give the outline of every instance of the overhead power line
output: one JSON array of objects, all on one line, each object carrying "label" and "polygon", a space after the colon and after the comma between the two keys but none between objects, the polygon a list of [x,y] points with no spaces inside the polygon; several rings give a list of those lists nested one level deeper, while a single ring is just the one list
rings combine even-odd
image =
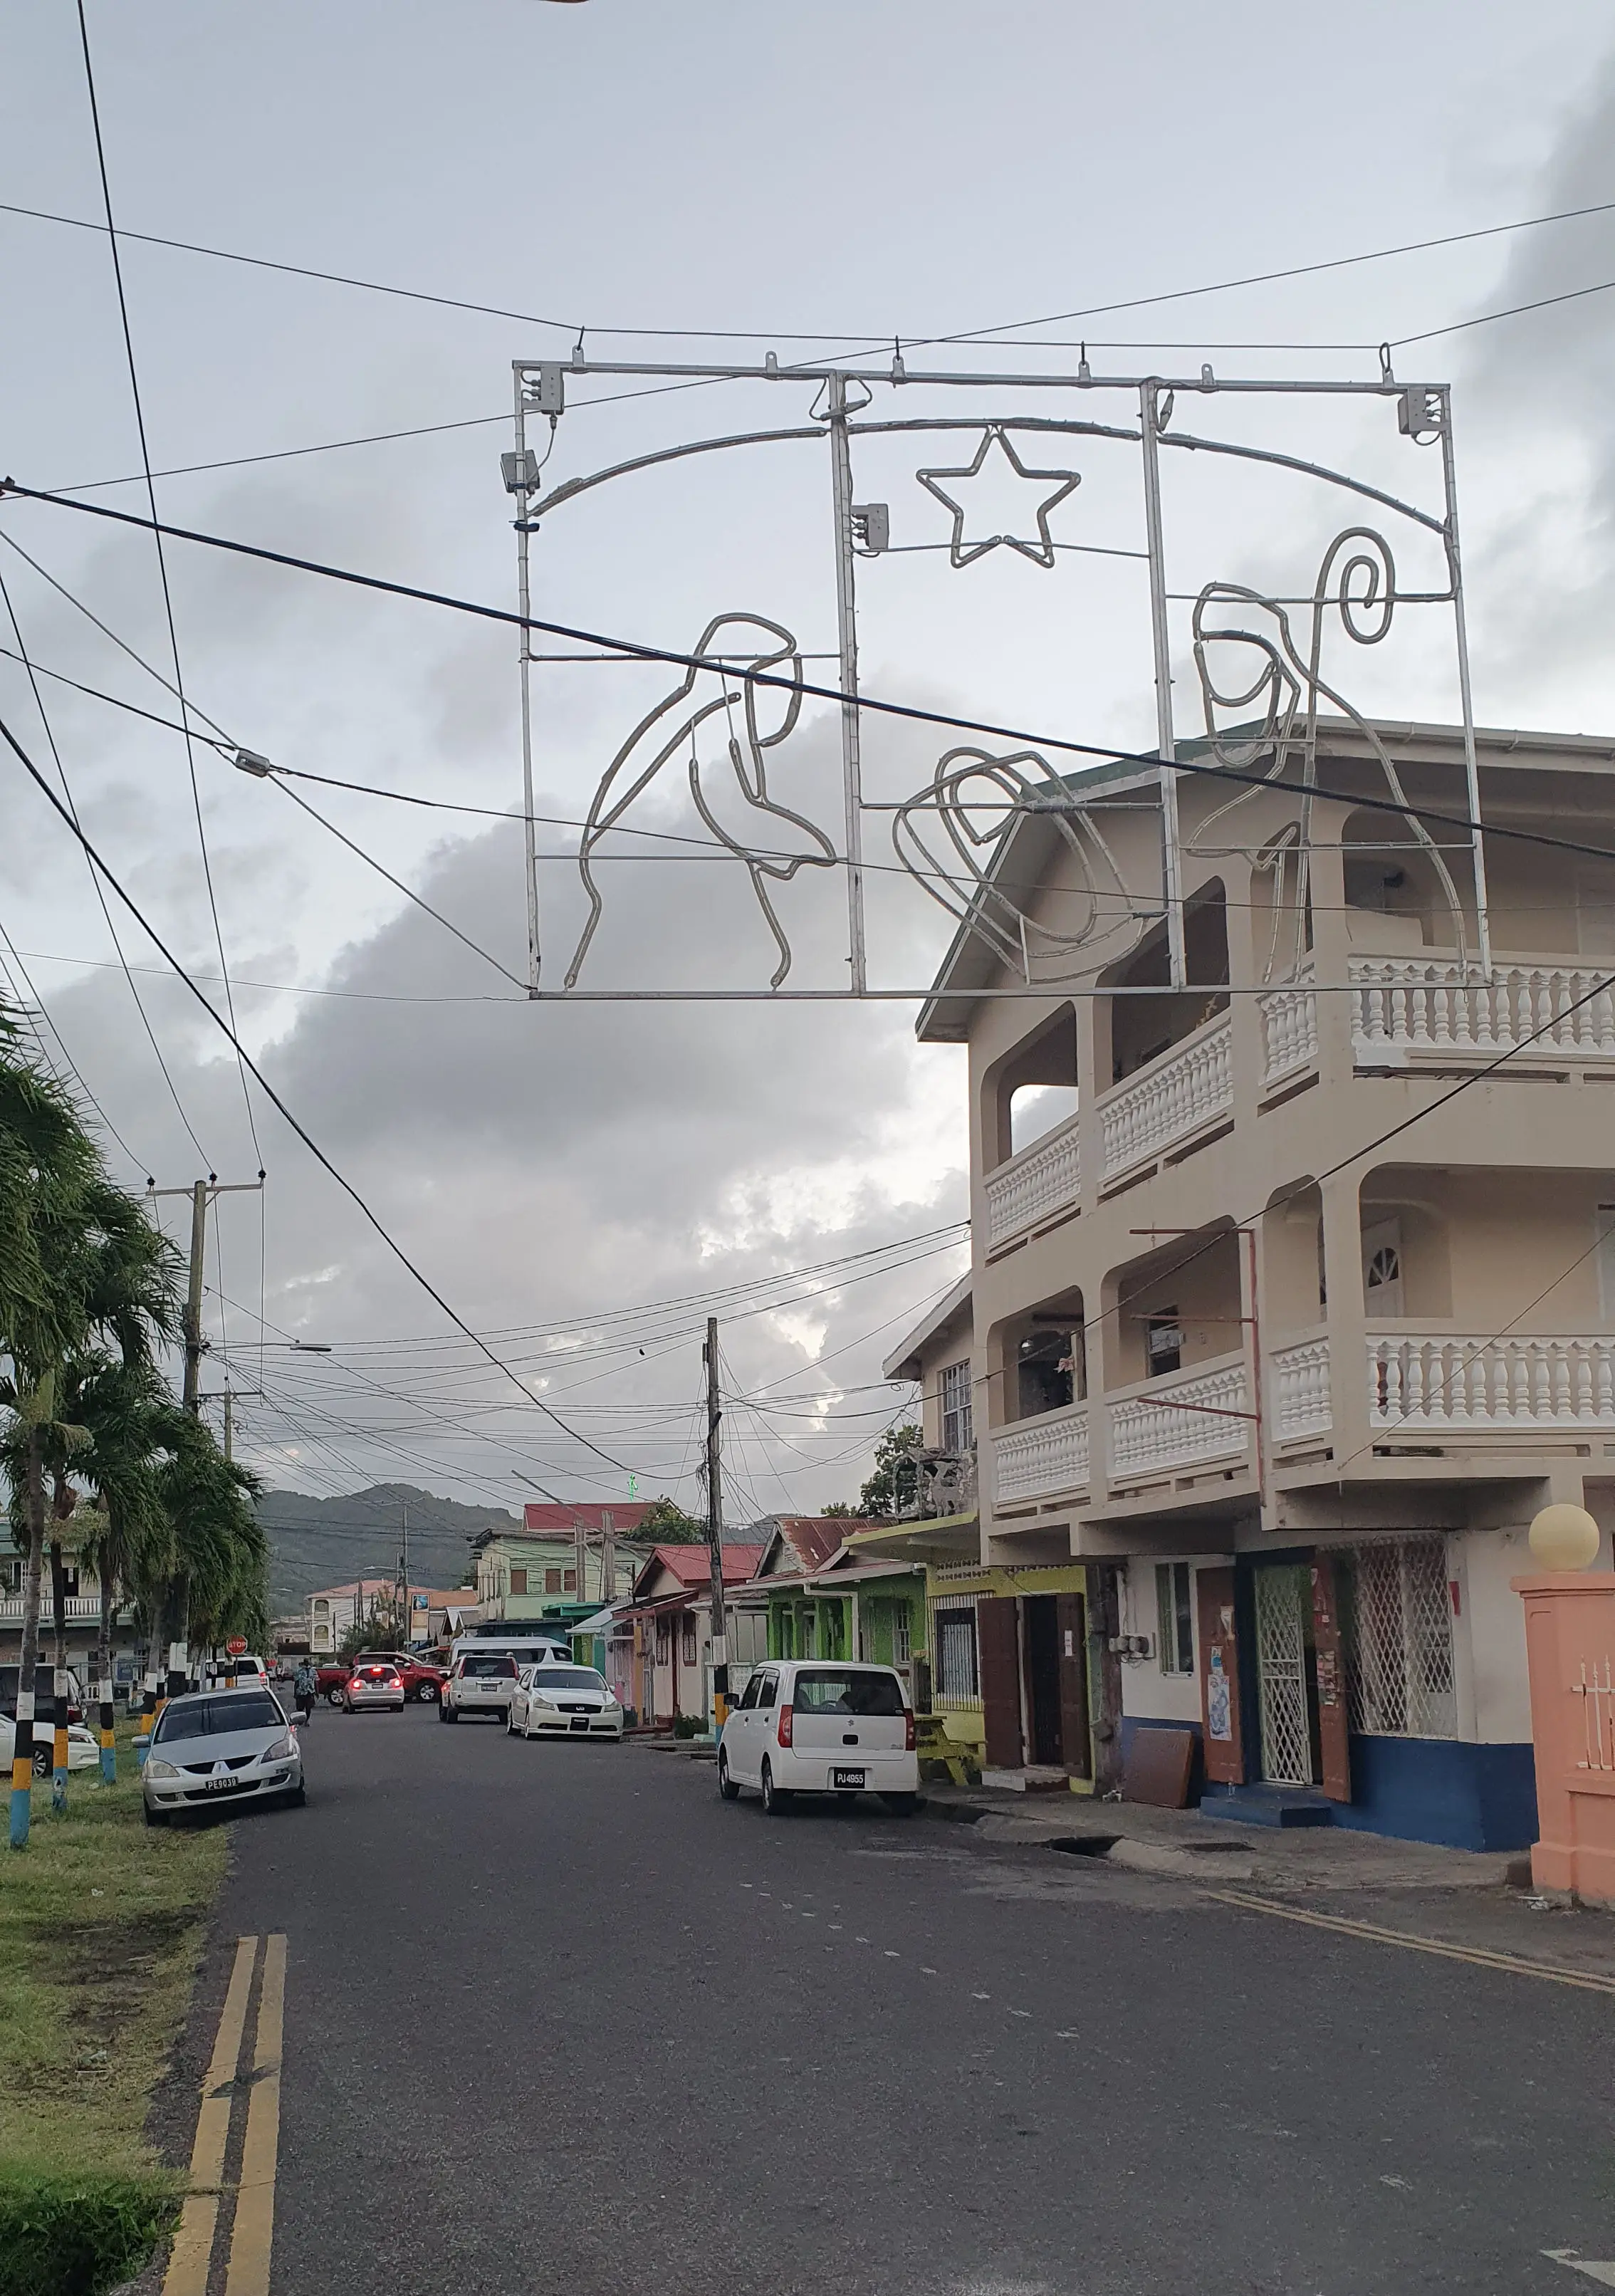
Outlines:
[{"label": "overhead power line", "polygon": [[462,1316],[398,1242],[354,1184],[336,1166],[300,1121],[244,1047],[230,1021],[217,1009],[155,930],[9,726],[0,719],[0,734],[69,831],[81,845],[108,884],[228,1042],[270,1102],[324,1170],[348,1195],[398,1262],[455,1325],[541,1412],[577,1442],[622,1473],[630,1472],[622,1462],[570,1427],[537,1396]]},{"label": "overhead power line", "polygon": [[[1275,786],[1267,775],[1181,757],[1163,762],[1156,750],[1132,750],[904,703],[861,691],[854,696],[835,686],[567,625],[224,537],[164,522],[160,529],[167,537],[373,592],[583,644],[610,649],[628,660],[722,674],[735,681],[910,722],[976,734],[1041,750],[1053,750],[1101,763],[1156,767],[1166,762],[1177,773],[1264,789]],[[1361,809],[1453,826],[1601,859],[1615,859],[1615,850],[1501,824],[1480,823],[1431,807],[1312,783],[1313,795],[1348,802]],[[0,480],[0,493],[142,529],[156,523],[108,505],[92,504],[21,484],[9,477]]]},{"label": "overhead power line", "polygon": [[[202,814],[163,538],[158,516],[151,457],[116,228],[84,0],[78,0],[77,11],[88,102],[131,395],[158,562],[164,615],[184,729],[184,743],[202,869],[234,1034],[234,1004]],[[238,1049],[238,1069],[250,1133],[262,1177],[262,1159],[244,1067]]]}]

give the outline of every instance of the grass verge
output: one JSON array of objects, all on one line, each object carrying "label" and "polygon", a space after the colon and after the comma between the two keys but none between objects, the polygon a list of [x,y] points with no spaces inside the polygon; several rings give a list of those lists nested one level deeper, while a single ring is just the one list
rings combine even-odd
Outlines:
[{"label": "grass verge", "polygon": [[144,2138],[148,2106],[184,2015],[208,1913],[226,1866],[225,1829],[145,1829],[132,1751],[119,1744],[119,1784],[108,1789],[88,1773],[73,1773],[66,1816],[53,1816],[48,1783],[34,1791],[29,1848],[20,1854],[0,1847],[0,2296],[100,2296],[141,2264],[176,2210],[178,2183]]}]

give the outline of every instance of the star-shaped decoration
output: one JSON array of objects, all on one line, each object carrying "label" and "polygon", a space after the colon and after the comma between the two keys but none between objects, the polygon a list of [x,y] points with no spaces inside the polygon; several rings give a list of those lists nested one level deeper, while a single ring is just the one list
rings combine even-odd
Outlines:
[{"label": "star-shaped decoration", "polygon": [[[918,471],[917,482],[954,513],[949,557],[953,567],[959,570],[999,545],[1007,546],[1044,568],[1053,568],[1055,552],[1048,524],[1050,512],[1081,484],[1080,474],[1073,471],[1035,469],[1025,465],[1003,426],[988,424],[971,464],[958,468]],[[967,511],[939,481],[972,479],[981,472],[987,455],[996,443],[1017,476],[1029,481],[1054,481],[1053,489],[1041,500],[1035,513],[1038,539],[1035,542],[1003,534],[967,544],[963,538]]]}]

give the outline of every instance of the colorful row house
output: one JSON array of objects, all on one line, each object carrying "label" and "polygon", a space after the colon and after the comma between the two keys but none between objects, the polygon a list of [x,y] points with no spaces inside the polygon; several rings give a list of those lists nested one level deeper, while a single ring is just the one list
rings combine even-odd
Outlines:
[{"label": "colorful row house", "polygon": [[[968,1049],[972,1236],[969,1294],[947,1328],[922,1327],[887,1367],[922,1383],[928,1447],[958,1449],[967,1420],[980,1471],[971,1554],[925,1561],[936,1693],[977,1685],[988,1775],[1119,1787],[1145,1731],[1187,1733],[1201,1806],[1258,1821],[1331,1823],[1481,1849],[1528,1845],[1537,1824],[1520,1576],[1532,1515],[1562,1499],[1599,1520],[1606,1564],[1615,1510],[1615,1162],[1608,1121],[1615,1059],[1615,866],[1588,849],[1615,846],[1615,751],[1607,741],[1557,734],[1479,733],[1474,773],[1486,872],[1437,817],[1470,813],[1461,727],[1317,719],[1308,746],[1260,726],[1237,729],[1246,781],[1187,771],[1173,776],[1180,871],[1167,887],[1160,771],[1122,762],[1070,778],[1070,819],[1029,804],[998,841],[987,889],[959,930],[917,1025],[922,1041]],[[988,930],[995,886],[1027,922],[1022,946]],[[1112,885],[1112,929],[1093,935],[1094,869]],[[1211,741],[1180,750],[1186,765],[1220,763]],[[1572,821],[1580,851],[1554,846]]]},{"label": "colorful row house", "polygon": [[[635,1714],[639,1726],[667,1730],[682,1723],[699,1731],[707,1728],[713,1708],[710,1552],[704,1543],[656,1545],[636,1570],[627,1603],[616,1605],[608,1622],[588,1621],[603,1648],[603,1670],[619,1702]],[[767,1654],[764,1604],[750,1587],[762,1550],[750,1538],[724,1545],[725,1626],[731,1700],[737,1695],[752,1667]]]}]

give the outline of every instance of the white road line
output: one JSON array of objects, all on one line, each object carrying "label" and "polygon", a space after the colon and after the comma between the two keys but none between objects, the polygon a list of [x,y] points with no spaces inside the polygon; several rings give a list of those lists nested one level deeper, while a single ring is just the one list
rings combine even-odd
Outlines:
[{"label": "white road line", "polygon": [[1581,2259],[1573,2250],[1554,2250],[1541,2251],[1547,2259],[1557,2261],[1607,2286],[1615,2287],[1615,2261],[1596,2261]]}]

